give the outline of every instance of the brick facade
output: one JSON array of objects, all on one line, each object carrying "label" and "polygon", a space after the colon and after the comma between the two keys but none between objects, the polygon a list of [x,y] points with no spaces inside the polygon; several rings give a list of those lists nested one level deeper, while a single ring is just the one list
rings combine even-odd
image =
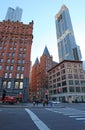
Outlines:
[{"label": "brick facade", "polygon": [[57,63],[53,62],[52,56],[43,54],[40,58],[40,62],[35,63],[32,67],[31,75],[30,90],[30,96],[32,101],[34,97],[35,98],[39,98],[37,99],[42,100],[46,98],[46,92],[48,89],[48,82],[47,75],[47,71],[51,68]]},{"label": "brick facade", "polygon": [[33,35],[32,36],[33,27],[33,21],[28,24],[29,25],[24,24],[21,22],[16,22],[6,21],[2,21],[4,22],[0,22],[0,91],[1,89],[1,92],[4,87],[8,92],[10,94],[16,94],[20,92],[24,93],[23,94],[23,99],[26,100],[27,100],[28,96],[29,78],[30,67],[31,61],[30,62],[31,50]]}]

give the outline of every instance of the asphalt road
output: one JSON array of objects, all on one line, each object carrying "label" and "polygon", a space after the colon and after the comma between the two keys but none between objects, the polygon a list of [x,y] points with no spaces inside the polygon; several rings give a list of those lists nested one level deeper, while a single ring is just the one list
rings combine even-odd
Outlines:
[{"label": "asphalt road", "polygon": [[59,103],[57,106],[52,108],[48,107],[48,108],[41,107],[37,107],[33,108],[33,107],[22,108],[18,108],[14,107],[10,108],[0,107],[0,130],[85,130],[85,104],[63,104],[59,105]]}]

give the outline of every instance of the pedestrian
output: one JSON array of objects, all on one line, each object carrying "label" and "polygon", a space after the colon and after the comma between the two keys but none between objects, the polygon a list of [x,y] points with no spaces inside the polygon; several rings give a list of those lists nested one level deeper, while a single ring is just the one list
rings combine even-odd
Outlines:
[{"label": "pedestrian", "polygon": [[43,106],[45,106],[45,100],[43,100],[42,104],[43,102]]},{"label": "pedestrian", "polygon": [[35,106],[35,101],[33,101],[33,106]]},{"label": "pedestrian", "polygon": [[37,99],[36,101],[36,105],[38,106],[38,102],[39,103]]},{"label": "pedestrian", "polygon": [[2,96],[2,101],[4,104],[4,100],[6,95],[6,90],[4,88]]},{"label": "pedestrian", "polygon": [[21,102],[22,104],[23,95],[21,91],[18,96],[20,104]]}]

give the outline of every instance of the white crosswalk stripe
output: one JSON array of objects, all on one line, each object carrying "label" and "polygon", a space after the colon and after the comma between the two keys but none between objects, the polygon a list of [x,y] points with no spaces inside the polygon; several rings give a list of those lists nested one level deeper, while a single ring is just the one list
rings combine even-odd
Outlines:
[{"label": "white crosswalk stripe", "polygon": [[85,124],[85,111],[81,110],[79,110],[72,108],[67,107],[65,108],[46,108],[47,110],[61,114],[62,114],[69,117],[69,118],[73,118],[78,121],[83,121]]}]

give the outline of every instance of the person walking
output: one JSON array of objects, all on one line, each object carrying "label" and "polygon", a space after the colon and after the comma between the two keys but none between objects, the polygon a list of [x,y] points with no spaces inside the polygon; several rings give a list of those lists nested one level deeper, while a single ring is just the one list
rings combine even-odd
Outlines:
[{"label": "person walking", "polygon": [[4,104],[4,100],[6,95],[6,90],[4,88],[2,96],[2,101]]}]

